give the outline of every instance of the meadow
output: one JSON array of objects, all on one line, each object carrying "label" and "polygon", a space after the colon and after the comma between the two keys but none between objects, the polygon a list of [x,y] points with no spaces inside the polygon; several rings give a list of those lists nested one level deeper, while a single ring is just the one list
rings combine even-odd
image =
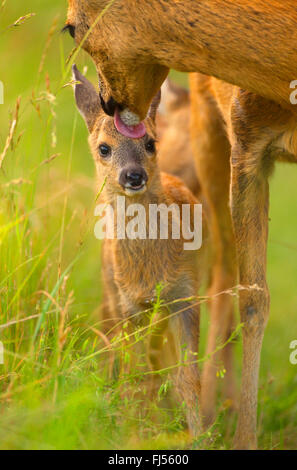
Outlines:
[{"label": "meadow", "polygon": [[[140,390],[144,388],[144,377],[134,372],[121,378],[110,378],[108,372],[112,348],[129,361],[129,349],[125,347],[125,335],[116,338],[110,345],[101,333],[98,311],[102,300],[100,243],[94,236],[96,193],[94,165],[87,144],[87,130],[75,107],[71,82],[69,56],[74,46],[72,39],[60,33],[65,21],[67,1],[50,0],[0,1],[0,80],[4,86],[4,102],[0,108],[0,340],[4,346],[4,364],[0,366],[0,449],[159,449],[188,448],[189,440],[184,428],[184,408],[182,403],[169,411],[161,404],[171,385],[166,376],[155,400],[151,402],[145,415],[139,412],[143,406]],[[297,214],[296,190],[297,174],[289,164],[279,164],[271,180],[270,231],[268,249],[268,278],[271,295],[271,314],[264,341],[260,377],[259,402],[259,448],[264,449],[295,449],[297,444],[297,366],[289,363],[290,342],[297,339]],[[208,434],[208,447],[212,449],[231,449],[236,417],[229,413],[228,405],[218,401],[218,420]],[[86,69],[88,78],[96,83],[95,69],[88,56],[81,50],[75,60],[81,70]],[[201,354],[202,358],[208,321],[207,309],[202,308]],[[235,341],[238,388],[240,384],[241,336]],[[175,80],[186,83],[187,77],[181,74],[172,74]]]}]

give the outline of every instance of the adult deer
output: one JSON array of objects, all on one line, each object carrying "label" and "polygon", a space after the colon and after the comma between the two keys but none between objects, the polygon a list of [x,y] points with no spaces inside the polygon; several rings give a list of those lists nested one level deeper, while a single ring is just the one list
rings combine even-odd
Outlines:
[{"label": "adult deer", "polygon": [[[199,72],[216,77],[237,86],[232,86],[214,79],[197,77],[197,81],[193,83],[193,135],[198,168],[203,169],[203,178],[199,175],[208,187],[219,187],[223,195],[214,223],[222,245],[217,257],[222,280],[226,267],[228,283],[234,277],[232,255],[229,260],[222,258],[223,248],[234,241],[230,229],[228,209],[228,158],[231,147],[231,201],[234,232],[238,258],[240,283],[244,285],[258,285],[259,290],[243,291],[240,296],[241,319],[244,323],[242,384],[239,415],[235,441],[236,448],[255,448],[258,376],[261,346],[269,310],[269,295],[266,280],[266,250],[268,226],[268,178],[275,160],[279,159],[297,162],[297,141],[296,108],[290,103],[290,84],[296,77],[297,14],[295,0],[207,0],[203,1],[149,0],[115,0],[98,21],[99,14],[110,2],[106,0],[69,0],[67,26],[78,44],[83,40],[83,48],[90,53],[97,67],[101,84],[101,101],[106,112],[115,116],[115,125],[122,134],[138,137],[145,134],[145,126],[142,122],[147,113],[152,99],[171,68],[186,72]],[[211,167],[219,171],[207,172],[207,159],[218,164]],[[213,190],[211,203],[216,204],[220,197]],[[198,133],[203,134],[203,146],[197,137]],[[202,106],[206,113],[202,115],[197,107]],[[220,182],[220,166],[225,177]],[[201,157],[200,149],[210,152]],[[227,125],[227,133],[224,129],[224,121]],[[216,112],[212,117],[210,110]]]}]

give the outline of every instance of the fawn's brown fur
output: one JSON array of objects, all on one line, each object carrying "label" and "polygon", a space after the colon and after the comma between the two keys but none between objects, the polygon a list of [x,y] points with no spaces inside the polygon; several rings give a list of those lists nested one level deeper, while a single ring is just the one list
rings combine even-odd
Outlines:
[{"label": "fawn's brown fur", "polygon": [[[250,286],[256,285],[260,288],[240,292],[240,313],[243,324],[243,358],[241,396],[235,443],[236,448],[255,448],[258,377],[261,346],[269,311],[269,295],[266,279],[266,251],[268,231],[269,186],[268,179],[276,159],[297,162],[297,137],[296,108],[289,102],[291,81],[296,79],[296,63],[297,21],[295,0],[221,0],[197,1],[153,0],[145,3],[134,0],[116,1],[99,21],[83,46],[91,55],[96,64],[102,86],[102,99],[111,114],[116,106],[124,110],[128,109],[138,119],[144,119],[152,99],[171,67],[186,72],[199,72],[219,78],[235,85],[229,85],[214,78],[197,75],[191,79],[192,101],[192,130],[193,148],[200,181],[210,212],[210,231],[214,245],[214,269],[212,291],[217,292],[236,283],[237,266],[235,260],[235,246],[237,253],[240,284]],[[75,27],[75,40],[79,43],[108,0],[87,1],[69,0],[68,24]],[[229,328],[232,308],[229,296],[217,298],[212,307],[211,349],[218,334],[225,335]],[[214,403],[213,390],[215,367],[211,361],[205,369],[202,384],[202,403],[207,420],[212,418]],[[232,223],[229,208],[229,190],[231,195]]]},{"label": "fawn's brown fur", "polygon": [[[156,297],[156,286],[162,284],[161,299],[167,303],[175,301],[169,308],[163,307],[159,313],[160,323],[157,333],[151,335],[148,356],[153,370],[160,370],[162,361],[163,334],[168,325],[172,332],[169,338],[174,338],[176,345],[172,345],[172,351],[178,351],[178,356],[169,358],[172,365],[180,361],[179,354],[184,355],[187,348],[189,365],[182,366],[177,370],[176,386],[187,407],[188,426],[192,434],[197,436],[201,430],[198,403],[200,392],[200,381],[197,363],[199,332],[199,306],[197,300],[181,300],[197,296],[200,281],[199,276],[205,269],[203,265],[204,257],[202,250],[190,251],[184,250],[184,238],[173,239],[170,221],[169,226],[169,239],[121,239],[117,238],[104,240],[103,249],[103,279],[105,300],[104,305],[104,317],[112,322],[126,317],[133,323],[145,323],[146,317],[142,312],[152,308]],[[118,208],[116,199],[120,195],[125,196],[126,210],[132,204],[139,203],[148,211],[149,204],[165,204],[167,208],[174,204],[181,208],[185,204],[191,205],[191,219],[193,225],[193,209],[197,200],[181,180],[171,175],[159,171],[155,149],[148,151],[146,146],[155,136],[155,118],[157,102],[153,104],[149,116],[146,121],[147,135],[141,139],[134,140],[122,136],[115,128],[113,119],[105,114],[101,107],[97,92],[87,79],[74,66],[73,71],[75,80],[80,82],[75,85],[76,103],[87,124],[90,133],[89,142],[94,159],[100,186],[105,183],[100,199],[113,207],[116,221]],[[147,175],[146,180],[145,191],[133,191],[122,184],[122,175],[127,171],[142,171]],[[100,157],[99,150],[102,144],[110,148],[109,158]],[[125,223],[130,219],[127,215]]]}]

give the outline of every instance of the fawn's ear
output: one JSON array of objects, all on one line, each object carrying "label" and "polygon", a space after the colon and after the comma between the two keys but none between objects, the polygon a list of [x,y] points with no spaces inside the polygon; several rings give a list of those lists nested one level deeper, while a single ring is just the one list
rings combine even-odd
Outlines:
[{"label": "fawn's ear", "polygon": [[157,112],[161,99],[161,91],[160,89],[153,99],[149,110],[148,115],[152,120],[154,123],[155,121]]},{"label": "fawn's ear", "polygon": [[78,82],[81,82],[75,84],[74,89],[76,104],[87,125],[89,132],[92,132],[95,123],[101,109],[101,106],[99,96],[95,89],[95,87],[80,73],[75,64],[72,67],[73,79]]}]

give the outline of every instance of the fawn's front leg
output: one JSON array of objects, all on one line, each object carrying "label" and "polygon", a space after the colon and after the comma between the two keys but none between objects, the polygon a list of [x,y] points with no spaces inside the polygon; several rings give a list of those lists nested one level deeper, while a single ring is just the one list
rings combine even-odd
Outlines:
[{"label": "fawn's front leg", "polygon": [[[162,382],[162,378],[159,373],[166,365],[166,358],[164,358],[164,343],[165,335],[168,336],[168,330],[167,332],[168,322],[168,317],[169,313],[167,309],[161,309],[154,318],[151,326],[150,326],[148,346],[148,358],[150,366],[152,370],[152,375],[150,383],[150,397],[153,398],[158,390]],[[173,361],[175,357],[176,357],[173,353]]]},{"label": "fawn's front leg", "polygon": [[179,356],[179,365],[176,376],[176,382],[177,392],[186,406],[186,412],[189,429],[193,437],[197,437],[201,432],[200,399],[201,388],[200,381],[200,374],[197,362],[198,358],[199,336],[199,325],[200,321],[199,314],[199,306],[191,306],[187,307],[183,302],[175,306],[174,315],[172,319],[171,326],[176,335],[177,345],[177,350],[180,351]]}]

